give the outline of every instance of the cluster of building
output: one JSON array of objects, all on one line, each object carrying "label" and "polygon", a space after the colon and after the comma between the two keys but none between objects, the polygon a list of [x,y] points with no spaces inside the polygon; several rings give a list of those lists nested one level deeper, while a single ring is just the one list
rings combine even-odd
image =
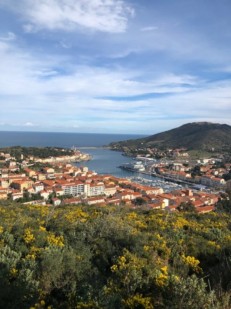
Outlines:
[{"label": "cluster of building", "polygon": [[[127,205],[134,207],[141,205],[145,205],[150,208],[157,209],[161,209],[176,210],[179,205],[190,203],[194,205],[198,212],[207,212],[213,210],[218,199],[218,195],[216,194],[186,189],[172,191],[167,193],[161,188],[153,187],[132,182],[131,180],[127,179],[118,178],[111,175],[99,175],[95,172],[89,171],[87,167],[80,167],[64,162],[54,162],[48,166],[45,164],[39,169],[35,169],[33,164],[21,166],[12,158],[5,156],[5,166],[0,169],[0,199],[10,199],[15,200],[28,198],[25,203],[36,204],[51,204],[55,205],[76,204],[82,204],[91,205],[95,204],[104,205]],[[181,173],[187,171],[182,171],[180,165],[175,165],[172,172]],[[161,173],[167,173],[167,170],[163,165]]]},{"label": "cluster of building", "polygon": [[210,187],[216,188],[220,188],[225,187],[226,183],[225,179],[223,178],[225,174],[229,173],[231,167],[230,163],[225,164],[221,167],[215,164],[214,160],[208,160],[202,160],[202,162],[198,162],[195,164],[186,164],[174,162],[170,164],[168,163],[161,163],[155,165],[155,170],[157,170],[160,175],[174,179],[178,179],[182,181],[190,182]]}]

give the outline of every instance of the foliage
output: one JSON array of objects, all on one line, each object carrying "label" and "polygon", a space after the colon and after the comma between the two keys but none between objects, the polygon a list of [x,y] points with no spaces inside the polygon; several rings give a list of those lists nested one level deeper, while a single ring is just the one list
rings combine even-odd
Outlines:
[{"label": "foliage", "polygon": [[227,181],[231,180],[231,170],[229,170],[229,172],[223,175],[224,180]]},{"label": "foliage", "polygon": [[219,212],[225,212],[231,214],[231,191],[226,192],[228,193],[223,193],[220,198],[216,205],[216,211]]},{"label": "foliage", "polygon": [[51,156],[55,157],[60,156],[69,155],[73,153],[73,151],[69,149],[65,149],[56,147],[57,148],[51,147],[28,147],[17,146],[13,147],[9,147],[1,148],[0,151],[1,152],[9,153],[11,156],[16,157],[16,159],[20,160],[22,154],[26,157],[33,156],[41,158],[46,158]]},{"label": "foliage", "polygon": [[187,202],[184,202],[180,203],[180,204],[177,208],[178,211],[182,211],[195,212],[196,210],[195,206],[194,205],[191,201]]},{"label": "foliage", "polygon": [[146,204],[146,202],[142,197],[138,197],[134,200],[134,204],[138,206],[141,206]]},{"label": "foliage", "polygon": [[152,309],[175,308],[204,309],[208,308],[227,309],[231,306],[231,234],[230,213],[214,212],[202,215],[194,212],[182,212],[170,213],[162,211],[150,210],[140,207],[131,210],[125,207],[66,206],[58,207],[24,205],[1,201],[0,209],[0,308],[113,308],[137,308]]},{"label": "foliage", "polygon": [[198,165],[194,166],[194,167],[191,171],[191,175],[194,179],[196,176],[202,176],[202,174],[200,170],[200,166]]},{"label": "foliage", "polygon": [[138,139],[111,143],[110,146],[113,149],[123,149],[127,153],[134,149],[145,149],[149,147],[155,147],[159,149],[177,148],[181,148],[183,147],[189,150],[196,150],[214,152],[214,151],[229,152],[231,145],[231,126],[223,124],[218,124],[206,122],[196,122],[185,124],[177,128],[163,132],[150,136]]}]

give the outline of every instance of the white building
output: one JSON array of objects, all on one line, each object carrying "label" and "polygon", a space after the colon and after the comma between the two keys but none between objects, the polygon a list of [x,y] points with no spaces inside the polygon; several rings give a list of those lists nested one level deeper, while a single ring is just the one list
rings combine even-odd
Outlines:
[{"label": "white building", "polygon": [[87,196],[92,197],[102,195],[104,194],[105,187],[103,182],[100,182],[96,183],[91,183],[86,185],[86,192]]},{"label": "white building", "polygon": [[71,195],[75,196],[77,195],[81,195],[85,193],[85,187],[84,183],[83,183],[79,181],[77,183],[77,181],[74,183],[67,183],[62,185],[62,188],[64,192],[64,195]]}]

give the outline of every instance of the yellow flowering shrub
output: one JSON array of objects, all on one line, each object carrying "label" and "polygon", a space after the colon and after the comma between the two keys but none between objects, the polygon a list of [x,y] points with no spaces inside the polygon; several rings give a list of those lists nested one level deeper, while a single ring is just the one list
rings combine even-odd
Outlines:
[{"label": "yellow flowering shrub", "polygon": [[173,227],[176,229],[181,229],[185,226],[188,226],[189,222],[188,224],[188,220],[186,220],[186,219],[182,217],[178,217],[176,221],[173,223]]},{"label": "yellow flowering shrub", "polygon": [[[19,308],[47,309],[59,306],[65,308],[91,309],[102,308],[137,308],[144,309],[181,307],[183,298],[183,306],[189,308],[191,301],[202,299],[194,305],[206,309],[212,308],[208,299],[212,293],[216,298],[216,289],[219,283],[215,278],[222,278],[224,286],[226,278],[230,275],[228,267],[223,275],[226,253],[230,255],[231,241],[230,216],[219,214],[178,213],[144,209],[132,209],[126,206],[120,207],[76,206],[54,207],[20,205],[12,202],[12,205],[0,206],[0,255],[2,286],[9,286],[9,292],[3,307],[4,297],[0,299],[0,308],[6,308],[14,306],[14,300],[11,296],[17,297],[17,293],[22,293],[16,300]],[[204,273],[211,277],[211,293],[206,285],[206,280],[200,277],[203,268]],[[20,289],[21,282],[26,282],[25,289]],[[220,299],[214,298],[214,305]],[[2,288],[2,294],[8,292]],[[222,308],[223,303],[219,304],[218,308]],[[187,296],[191,297],[187,303]]]},{"label": "yellow flowering shrub", "polygon": [[42,226],[40,226],[39,229],[39,231],[44,232],[46,231],[46,228]]},{"label": "yellow flowering shrub", "polygon": [[125,308],[134,309],[138,308],[143,309],[154,309],[154,307],[152,303],[151,302],[151,297],[145,297],[141,294],[134,294],[136,295],[132,296],[125,300],[123,300],[123,305],[124,303]]},{"label": "yellow flowering shrub", "polygon": [[32,232],[30,228],[27,228],[24,233],[24,241],[28,244],[29,244],[35,241],[35,237]]},{"label": "yellow flowering shrub", "polygon": [[30,259],[35,260],[38,256],[42,250],[42,248],[34,247],[36,246],[31,246],[30,249],[29,253],[26,255],[26,259]]},{"label": "yellow flowering shrub", "polygon": [[154,240],[150,241],[149,248],[150,246],[149,251],[150,251],[152,247],[152,250],[157,251],[160,256],[164,258],[168,258],[171,252],[170,248],[168,247],[167,242],[164,237],[163,237],[158,233],[153,235],[153,239]]},{"label": "yellow flowering shrub", "polygon": [[10,269],[10,274],[12,278],[16,278],[18,274],[18,270],[14,267]]},{"label": "yellow flowering shrub", "polygon": [[29,308],[32,309],[44,309],[42,308],[46,309],[44,308],[48,309],[52,309],[52,307],[50,306],[46,306],[46,304],[44,300],[41,300],[41,301],[33,305],[35,306]]},{"label": "yellow flowering shrub", "polygon": [[150,246],[146,245],[144,245],[143,248],[143,250],[147,252],[148,251],[150,250]]},{"label": "yellow flowering shrub", "polygon": [[218,250],[222,247],[214,241],[210,241],[210,239],[207,243],[209,246],[217,250]]},{"label": "yellow flowering shrub", "polygon": [[53,233],[50,233],[47,237],[47,242],[51,245],[53,245],[59,247],[64,247],[64,240],[63,236],[57,236]]},{"label": "yellow flowering shrub", "polygon": [[131,212],[126,215],[125,219],[129,221],[129,223],[135,227],[135,228],[139,229],[143,229],[147,228],[147,224],[146,223],[141,216],[140,217],[137,213],[133,212]]},{"label": "yellow flowering shrub", "polygon": [[91,301],[87,302],[88,303],[84,302],[79,302],[76,307],[76,309],[97,309],[101,308],[95,303],[97,302]]},{"label": "yellow flowering shrub", "polygon": [[74,209],[76,210],[70,211],[66,214],[65,215],[66,220],[67,220],[71,223],[73,223],[79,220],[82,222],[86,222],[89,217],[89,215],[80,208],[78,207],[79,208]]},{"label": "yellow flowering shrub", "polygon": [[133,212],[131,212],[127,214],[126,217],[129,221],[132,221],[137,219],[138,217],[137,213]]},{"label": "yellow flowering shrub", "polygon": [[113,272],[117,272],[115,271],[120,270],[126,267],[126,257],[124,256],[120,256],[118,259],[117,264],[115,264],[111,266],[111,271]]},{"label": "yellow flowering shrub", "polygon": [[168,283],[168,268],[167,266],[163,266],[157,273],[155,280],[156,285],[160,287],[166,286]]},{"label": "yellow flowering shrub", "polygon": [[196,272],[200,272],[201,270],[200,266],[199,268],[200,261],[194,257],[192,256],[188,256],[182,255],[182,259],[185,264],[191,269]]}]

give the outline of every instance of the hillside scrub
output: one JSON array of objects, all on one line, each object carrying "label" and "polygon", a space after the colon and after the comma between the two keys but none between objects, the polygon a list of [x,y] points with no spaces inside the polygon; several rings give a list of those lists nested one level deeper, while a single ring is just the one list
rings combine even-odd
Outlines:
[{"label": "hillside scrub", "polygon": [[231,233],[230,214],[212,212],[204,215],[191,212],[182,212],[170,213],[162,211],[146,210],[141,207],[133,210],[123,207],[104,207],[68,206],[62,207],[30,206],[1,202],[0,209],[0,308],[129,308],[164,308],[227,309],[231,307]]}]

